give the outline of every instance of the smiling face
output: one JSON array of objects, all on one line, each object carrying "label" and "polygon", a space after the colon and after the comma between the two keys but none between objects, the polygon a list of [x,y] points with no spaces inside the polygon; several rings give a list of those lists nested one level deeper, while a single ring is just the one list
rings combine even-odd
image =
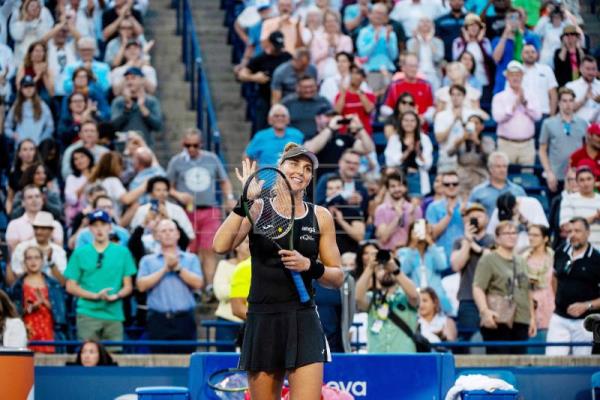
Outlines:
[{"label": "smiling face", "polygon": [[310,182],[313,172],[313,166],[311,161],[306,157],[299,157],[285,160],[281,165],[280,169],[289,181],[293,192],[299,192],[304,190]]},{"label": "smiling face", "polygon": [[32,274],[39,272],[41,270],[43,262],[43,256],[42,252],[39,248],[35,247],[31,247],[26,249],[24,255],[24,263],[25,269],[27,273]]}]

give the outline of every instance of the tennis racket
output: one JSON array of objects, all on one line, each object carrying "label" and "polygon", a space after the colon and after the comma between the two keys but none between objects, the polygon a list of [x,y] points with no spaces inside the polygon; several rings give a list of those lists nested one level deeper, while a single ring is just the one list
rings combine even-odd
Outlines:
[{"label": "tennis racket", "polygon": [[[259,234],[271,240],[279,249],[284,249],[277,241],[289,234],[288,248],[293,251],[293,230],[295,215],[295,202],[290,183],[282,172],[275,168],[265,167],[254,172],[246,181],[243,189],[242,202],[245,213],[253,226],[255,234]],[[290,271],[301,302],[305,303],[309,301],[310,297],[299,272],[295,271]]]},{"label": "tennis racket", "polygon": [[232,368],[230,369],[225,369],[216,371],[212,373],[207,382],[208,385],[220,399],[233,400],[244,400],[246,397],[246,392],[248,388],[247,372],[242,370]]}]

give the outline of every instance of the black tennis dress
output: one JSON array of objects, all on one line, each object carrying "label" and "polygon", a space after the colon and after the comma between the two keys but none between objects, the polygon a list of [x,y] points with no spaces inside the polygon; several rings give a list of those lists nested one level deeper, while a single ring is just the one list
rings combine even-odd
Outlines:
[{"label": "black tennis dress", "polygon": [[[250,371],[277,371],[293,369],[316,362],[329,362],[331,358],[328,345],[314,303],[314,294],[311,279],[302,272],[302,277],[312,300],[307,304],[301,304],[289,270],[284,266],[278,253],[279,249],[268,239],[251,231],[249,235],[249,240],[252,266],[251,285],[248,300],[248,309],[246,325],[239,363],[239,368]],[[313,204],[305,203],[305,215],[296,217],[293,230],[294,249],[309,259],[317,259],[319,252],[319,228]],[[277,241],[285,249],[289,248],[289,235]]]}]

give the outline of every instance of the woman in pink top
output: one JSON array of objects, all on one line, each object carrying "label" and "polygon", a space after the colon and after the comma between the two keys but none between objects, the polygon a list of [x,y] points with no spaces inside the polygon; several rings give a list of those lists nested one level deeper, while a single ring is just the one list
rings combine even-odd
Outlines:
[{"label": "woman in pink top", "polygon": [[338,12],[331,10],[326,10],[323,15],[324,29],[316,32],[311,44],[311,50],[312,60],[318,70],[319,79],[322,80],[334,75],[337,73],[337,66],[335,56],[338,52],[345,51],[343,52],[353,53],[353,45],[350,37],[341,33],[341,19]]},{"label": "woman in pink top", "polygon": [[[527,270],[530,283],[530,289],[533,295],[535,311],[536,325],[538,328],[536,336],[531,338],[532,341],[541,342],[545,342],[549,323],[555,307],[555,295],[552,284],[554,253],[550,246],[550,232],[548,228],[542,225],[533,224],[529,226],[528,232],[530,248],[525,251],[523,255],[527,262]],[[546,348],[542,347],[531,347],[527,350],[529,354],[544,354]]]}]

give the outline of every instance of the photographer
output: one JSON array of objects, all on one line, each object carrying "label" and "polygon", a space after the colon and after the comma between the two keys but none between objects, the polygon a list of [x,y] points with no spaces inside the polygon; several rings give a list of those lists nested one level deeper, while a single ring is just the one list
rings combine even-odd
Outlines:
[{"label": "photographer", "polygon": [[327,116],[329,119],[327,126],[312,138],[303,144],[306,148],[316,154],[319,161],[319,175],[336,171],[337,164],[344,152],[348,149],[352,149],[361,155],[365,155],[375,150],[375,146],[367,131],[365,130],[361,121],[356,115],[339,115],[335,112],[331,112]]},{"label": "photographer", "polygon": [[[549,323],[547,338],[547,342],[592,341],[592,333],[585,330],[583,322],[587,316],[600,308],[600,299],[597,288],[600,284],[600,253],[589,243],[590,225],[586,218],[576,217],[570,220],[570,229],[569,242],[557,250],[554,257],[554,278],[552,283],[556,297],[556,307]],[[546,348],[546,355],[558,356],[571,354],[576,355],[591,355],[591,347],[582,347],[554,346]]]},{"label": "photographer", "polygon": [[395,321],[401,320],[413,333],[417,326],[417,307],[419,299],[419,295],[415,285],[401,270],[398,261],[394,259],[389,251],[380,249],[375,260],[371,260],[366,266],[356,285],[356,299],[359,310],[368,311],[368,353],[409,353],[417,351],[413,339]]},{"label": "photographer", "polygon": [[334,219],[336,234],[336,240],[341,254],[348,252],[356,252],[358,249],[358,242],[364,238],[365,230],[365,224],[360,211],[353,207],[350,207],[346,199],[342,196],[343,190],[343,182],[340,176],[336,175],[331,175],[327,180],[326,198],[323,206],[327,208],[331,213]]},{"label": "photographer", "polygon": [[485,232],[488,221],[485,209],[481,204],[473,203],[463,211],[464,236],[455,240],[450,259],[452,270],[460,273],[460,281],[457,296],[459,303],[457,322],[459,330],[459,341],[469,341],[475,332],[479,331],[480,323],[479,313],[473,298],[472,287],[477,264],[482,255],[487,253],[494,243],[493,236]]}]

